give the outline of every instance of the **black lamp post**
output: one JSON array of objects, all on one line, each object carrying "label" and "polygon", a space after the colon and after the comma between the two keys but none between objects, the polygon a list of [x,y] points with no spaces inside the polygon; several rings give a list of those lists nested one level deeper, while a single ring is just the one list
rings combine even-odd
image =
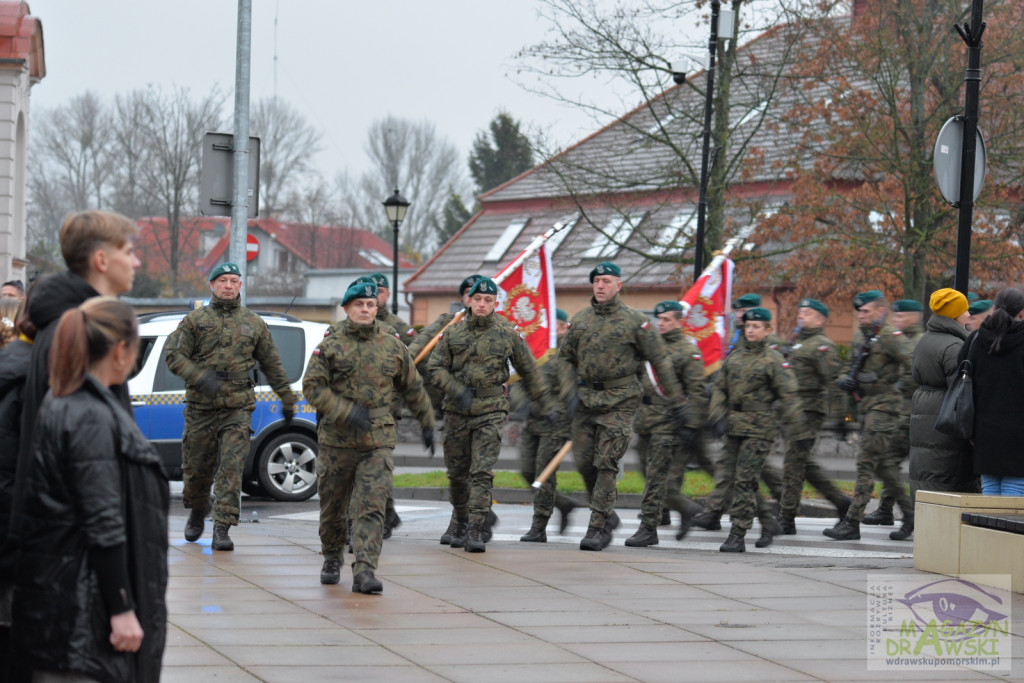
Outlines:
[{"label": "black lamp post", "polygon": [[718,42],[719,22],[721,4],[720,0],[712,0],[711,27],[709,42],[709,64],[707,72],[701,166],[694,259],[694,281],[698,280],[704,268],[705,227],[708,199],[709,165],[713,96]]},{"label": "black lamp post", "polygon": [[399,227],[406,215],[410,202],[400,195],[398,188],[383,202],[388,220],[393,225],[393,269],[392,290],[393,295],[392,310],[393,314],[397,315],[398,309],[398,284],[399,252],[398,243]]}]

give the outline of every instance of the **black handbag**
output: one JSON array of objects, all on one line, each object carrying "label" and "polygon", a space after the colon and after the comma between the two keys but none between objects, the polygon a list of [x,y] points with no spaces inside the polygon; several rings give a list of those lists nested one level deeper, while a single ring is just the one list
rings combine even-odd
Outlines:
[{"label": "black handbag", "polygon": [[959,365],[956,376],[944,397],[934,426],[937,431],[949,436],[965,440],[973,439],[975,409],[974,411],[972,365],[970,358],[970,346],[966,357]]}]

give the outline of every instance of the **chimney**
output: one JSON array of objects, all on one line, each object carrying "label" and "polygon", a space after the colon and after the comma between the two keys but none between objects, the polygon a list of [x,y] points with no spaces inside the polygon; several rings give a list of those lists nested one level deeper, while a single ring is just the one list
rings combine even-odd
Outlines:
[{"label": "chimney", "polygon": [[868,0],[851,0],[851,21],[856,22],[867,9]]}]

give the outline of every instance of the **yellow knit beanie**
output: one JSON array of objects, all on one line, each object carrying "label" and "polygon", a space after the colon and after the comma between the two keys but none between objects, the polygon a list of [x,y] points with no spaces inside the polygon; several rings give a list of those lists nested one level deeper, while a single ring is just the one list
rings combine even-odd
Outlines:
[{"label": "yellow knit beanie", "polygon": [[930,308],[934,313],[948,318],[955,319],[967,311],[969,305],[966,297],[958,291],[950,288],[943,288],[932,293],[929,303]]}]

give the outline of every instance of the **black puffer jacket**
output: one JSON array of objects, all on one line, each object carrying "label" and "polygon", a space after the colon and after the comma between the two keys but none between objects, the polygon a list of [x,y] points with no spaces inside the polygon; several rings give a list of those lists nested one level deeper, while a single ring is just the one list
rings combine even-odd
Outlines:
[{"label": "black puffer jacket", "polygon": [[978,474],[1001,476],[1024,477],[1024,458],[1020,451],[1024,438],[1024,422],[1021,411],[1024,401],[1024,321],[1015,321],[1003,338],[999,352],[990,351],[995,334],[984,326],[969,337],[960,354],[962,360],[968,346],[974,342],[969,354],[973,364],[973,380],[975,409],[974,446],[974,471]]},{"label": "black puffer jacket", "polygon": [[21,428],[22,392],[30,361],[32,347],[31,343],[19,339],[11,343],[0,352],[0,446],[0,520],[0,580],[7,581],[12,578],[13,556],[7,545],[7,531],[9,526],[19,446],[19,437]]},{"label": "black puffer jacket", "polygon": [[[167,534],[168,486],[156,453],[111,391],[89,376],[81,390],[62,398],[47,397],[40,409],[26,481],[28,489],[20,519],[24,531],[15,587],[13,637],[15,650],[35,669],[79,672],[101,681],[158,681],[166,634]],[[98,579],[88,560],[88,549],[113,547],[126,543],[129,579],[136,613],[145,634],[139,653],[115,653],[109,642],[109,616],[99,590]]]},{"label": "black puffer jacket", "polygon": [[934,315],[928,320],[925,334],[920,337],[914,350],[912,366],[913,379],[918,386],[913,394],[910,424],[910,446],[909,463],[912,496],[919,490],[970,492],[977,492],[977,479],[974,475],[970,444],[937,431],[934,425],[947,389],[957,373],[959,352],[967,335],[965,328],[948,317]]}]

